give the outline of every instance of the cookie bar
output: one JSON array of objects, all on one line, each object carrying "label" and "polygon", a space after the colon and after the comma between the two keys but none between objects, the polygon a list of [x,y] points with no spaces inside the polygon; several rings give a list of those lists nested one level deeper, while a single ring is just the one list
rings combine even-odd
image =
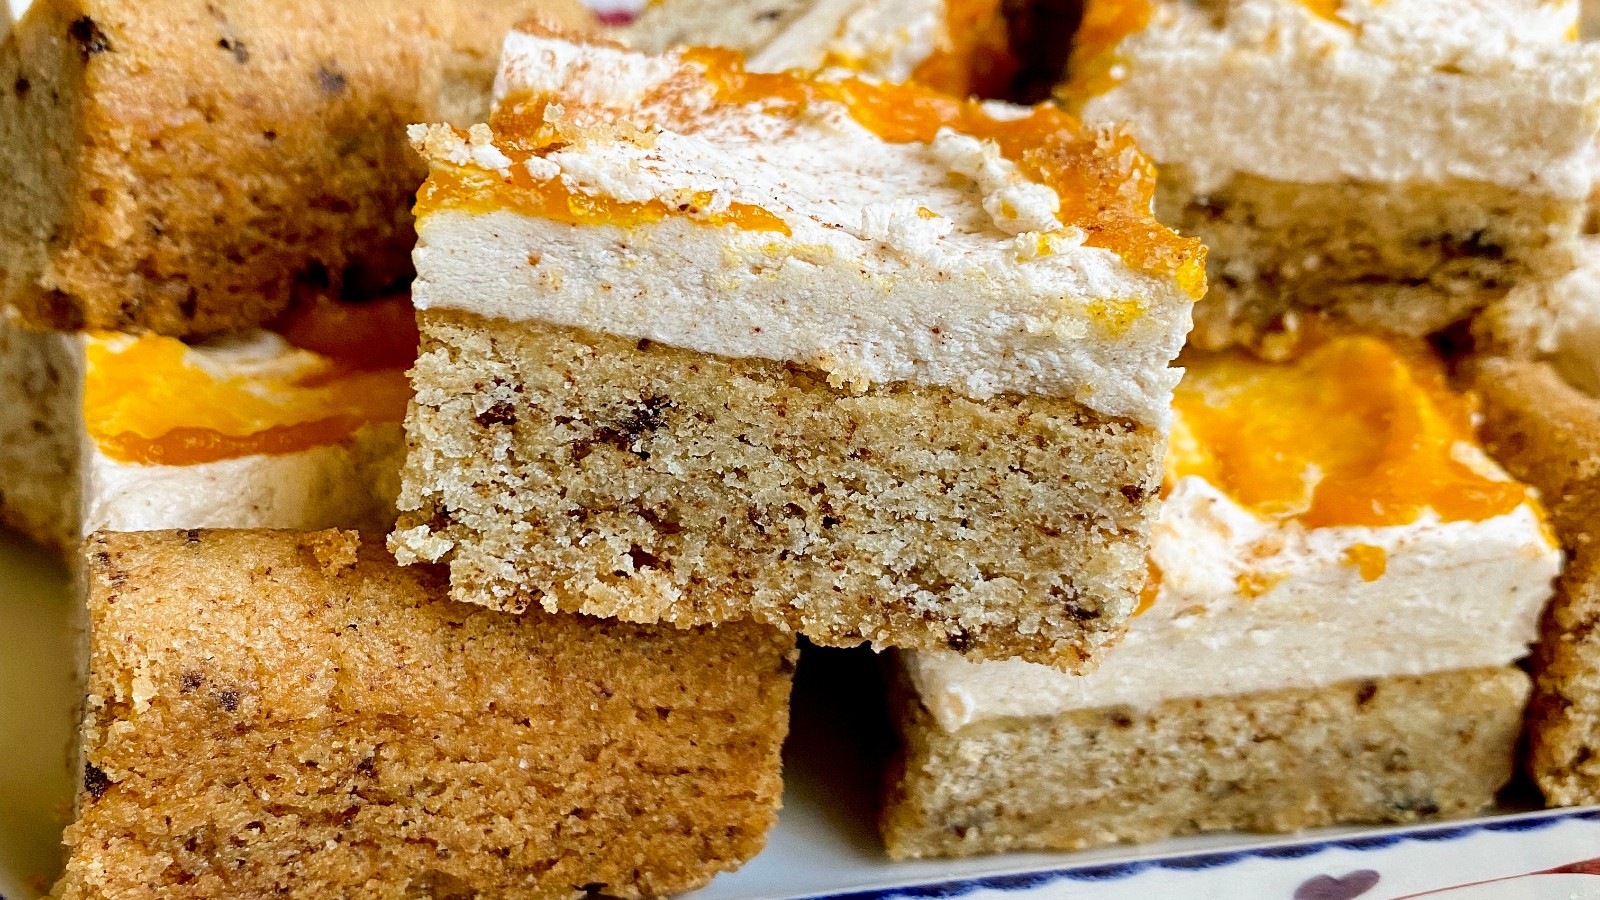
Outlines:
[{"label": "cookie bar", "polygon": [[409,208],[424,172],[405,143],[404,127],[415,121],[482,121],[502,35],[517,18],[536,13],[575,28],[585,27],[589,16],[575,0],[385,0],[355,3],[309,0],[269,4],[191,0],[36,0],[0,44],[0,304],[33,328],[151,331],[172,335],[204,334],[263,325],[303,292],[361,296],[401,287],[412,274],[408,255],[414,239]]},{"label": "cookie bar", "polygon": [[1484,399],[1484,436],[1489,447],[1513,474],[1538,487],[1549,505],[1552,523],[1570,556],[1555,599],[1547,613],[1533,663],[1536,686],[1529,713],[1530,769],[1547,800],[1556,806],[1600,803],[1600,666],[1600,542],[1600,399],[1573,387],[1551,363],[1489,359],[1474,365],[1474,385]]},{"label": "cookie bar", "polygon": [[67,830],[68,864],[54,895],[64,898],[272,896],[339,897],[655,897],[689,890],[756,854],[775,819],[780,796],[779,749],[786,731],[793,639],[752,624],[689,631],[536,613],[515,617],[447,601],[441,572],[395,566],[376,542],[351,532],[198,532],[99,535],[89,542],[90,667],[77,821]]},{"label": "cookie bar", "polygon": [[1126,122],[1162,169],[1156,209],[1164,222],[1203,239],[1211,254],[1211,291],[1196,311],[1195,344],[1208,347],[1250,342],[1294,324],[1297,311],[1325,310],[1372,329],[1417,337],[1442,330],[1501,300],[1515,284],[1556,278],[1574,265],[1590,185],[1589,148],[1600,121],[1600,74],[1595,47],[1575,43],[1577,3],[1534,0],[1487,4],[1460,0],[1088,0],[1063,94],[1088,122]]},{"label": "cookie bar", "polygon": [[969,662],[949,654],[901,654],[904,771],[891,793],[884,825],[892,853],[911,856],[1077,847],[1216,829],[1287,830],[1345,822],[1394,822],[1480,811],[1509,776],[1529,680],[1512,664],[1527,654],[1562,561],[1535,495],[1491,462],[1473,440],[1472,404],[1446,386],[1443,366],[1424,347],[1398,348],[1366,335],[1339,335],[1296,350],[1290,362],[1267,363],[1241,353],[1186,352],[1162,511],[1154,529],[1145,602],[1121,643],[1090,673],[1076,677],[1019,661]]},{"label": "cookie bar", "polygon": [[1086,131],[1053,107],[995,109],[912,86],[743,71],[731,51],[693,48],[656,56],[520,30],[508,37],[497,113],[486,127],[417,129],[433,172],[419,197],[416,301],[423,335],[394,550],[401,562],[448,562],[454,597],[514,611],[528,606],[682,624],[752,619],[796,630],[823,644],[953,648],[976,657],[1019,655],[1071,668],[1119,633],[1136,600],[1176,371],[1171,367],[1203,283],[1202,250],[1149,217],[1150,169],[1123,135]]}]

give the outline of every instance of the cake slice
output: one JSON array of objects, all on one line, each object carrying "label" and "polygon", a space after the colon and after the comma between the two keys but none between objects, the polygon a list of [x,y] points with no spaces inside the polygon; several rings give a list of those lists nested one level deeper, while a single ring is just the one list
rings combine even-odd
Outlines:
[{"label": "cake slice", "polygon": [[1557,278],[1574,265],[1590,182],[1590,146],[1600,121],[1600,78],[1595,47],[1575,43],[1578,3],[1537,0],[1485,3],[1468,0],[1088,0],[1063,94],[1088,122],[1125,122],[1162,170],[1156,210],[1164,222],[1204,240],[1211,253],[1211,291],[1196,311],[1195,344],[1208,347],[1255,340],[1294,323],[1294,311],[1322,309],[1372,329],[1413,336],[1441,331],[1501,299],[1514,284]]},{"label": "cake slice", "polygon": [[405,286],[414,235],[408,208],[423,174],[403,135],[413,121],[481,121],[501,39],[515,20],[534,13],[573,28],[587,28],[589,15],[576,0],[293,0],[269,4],[191,0],[34,0],[0,44],[0,302],[34,328],[143,331],[186,336],[259,326],[277,316],[302,289],[364,296]]},{"label": "cake slice", "polygon": [[53,894],[62,898],[369,897],[656,897],[690,890],[755,855],[775,820],[780,798],[780,758],[794,658],[793,639],[748,623],[687,631],[538,613],[515,617],[447,601],[441,572],[395,566],[377,542],[351,532],[200,531],[97,535],[88,545],[89,682],[82,737],[83,779],[65,873]]},{"label": "cake slice", "polygon": [[[1587,391],[1576,388],[1550,363],[1489,358],[1473,366],[1475,387],[1484,396],[1484,431],[1487,444],[1513,473],[1539,488],[1550,506],[1552,523],[1571,557],[1545,621],[1534,659],[1535,691],[1529,714],[1530,770],[1549,804],[1565,806],[1600,803],[1600,633],[1596,627],[1600,622],[1600,404],[1591,385]],[[1595,361],[1587,354],[1564,369],[1593,374]]]},{"label": "cake slice", "polygon": [[1562,560],[1534,494],[1502,472],[1473,440],[1471,403],[1448,390],[1440,362],[1364,335],[1316,338],[1283,363],[1263,362],[1236,352],[1186,354],[1163,509],[1154,530],[1145,602],[1124,639],[1091,674],[1075,676],[1019,661],[973,663],[947,653],[901,654],[897,714],[904,745],[886,808],[883,827],[891,854],[901,858],[1080,847],[1213,830],[1285,831],[1337,823],[1380,823],[1472,814],[1487,807],[1510,775],[1530,680],[1513,664],[1527,653]]},{"label": "cake slice", "polygon": [[1073,668],[1118,634],[1135,603],[1167,431],[1174,358],[1203,285],[1202,248],[1150,218],[1151,171],[1124,135],[1086,131],[1057,109],[988,107],[908,86],[744,72],[729,50],[689,49],[658,56],[519,30],[508,37],[495,117],[466,133],[444,126],[415,131],[432,172],[418,200],[417,303],[422,334],[394,550],[400,562],[448,562],[454,598],[504,609],[543,608],[682,625],[748,619],[796,630],[823,644],[953,648],[976,657],[1016,655]]},{"label": "cake slice", "polygon": [[359,304],[324,301],[302,305],[272,326],[191,343],[159,335],[43,332],[0,321],[0,520],[69,556],[92,531],[211,527],[289,528],[362,527],[382,531],[392,525],[403,446],[401,423],[411,392],[404,372],[415,356],[417,337],[409,299],[403,295]]},{"label": "cake slice", "polygon": [[680,46],[715,46],[742,51],[749,71],[818,70],[831,67],[849,69],[875,79],[896,83],[912,81],[958,96],[1006,97],[1022,65],[1013,50],[1012,22],[1001,0],[763,0],[734,4],[704,0],[664,0],[649,4],[621,35],[632,47],[655,54]]}]

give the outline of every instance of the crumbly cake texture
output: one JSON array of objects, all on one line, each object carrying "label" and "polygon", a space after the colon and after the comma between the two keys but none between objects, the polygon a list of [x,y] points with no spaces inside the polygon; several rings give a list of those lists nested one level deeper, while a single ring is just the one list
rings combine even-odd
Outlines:
[{"label": "crumbly cake texture", "polygon": [[1330,5],[1287,0],[1164,0],[1135,4],[1090,0],[1063,93],[1089,122],[1125,121],[1163,170],[1158,210],[1164,222],[1201,238],[1211,251],[1211,290],[1196,309],[1195,346],[1251,344],[1293,322],[1292,312],[1329,310],[1367,328],[1414,336],[1440,331],[1500,302],[1517,283],[1553,279],[1573,266],[1585,214],[1588,148],[1600,111],[1595,49],[1566,42],[1576,20],[1576,4],[1521,1],[1499,4],[1413,0],[1350,0]]},{"label": "crumbly cake texture", "polygon": [[[1480,356],[1549,361],[1570,384],[1586,393],[1600,395],[1600,229],[1590,228],[1583,241],[1579,266],[1554,281],[1522,283],[1514,287],[1504,300],[1473,321],[1470,335],[1472,351]],[[1600,212],[1600,204],[1595,204],[1591,213]]]},{"label": "crumbly cake texture", "polygon": [[1388,185],[1350,181],[1331,184],[1286,184],[1238,174],[1220,188],[1197,192],[1181,165],[1163,166],[1157,197],[1158,215],[1185,233],[1201,236],[1212,256],[1209,291],[1196,305],[1191,345],[1208,349],[1257,344],[1295,326],[1295,313],[1318,313],[1347,321],[1364,330],[1413,337],[1431,335],[1486,310],[1493,317],[1517,286],[1545,282],[1576,264],[1576,236],[1586,215],[1581,204],[1461,180],[1435,185]]},{"label": "crumbly cake texture", "polygon": [[690,631],[536,613],[516,617],[446,601],[442,572],[394,566],[377,543],[350,532],[200,532],[100,534],[89,542],[90,677],[83,735],[84,780],[59,897],[357,896],[374,898],[660,896],[694,888],[756,854],[775,820],[794,646],[775,630],[745,624]]},{"label": "crumbly cake texture", "polygon": [[1540,488],[1554,527],[1570,556],[1556,596],[1547,611],[1533,663],[1536,687],[1529,715],[1530,769],[1549,802],[1555,805],[1580,805],[1600,802],[1600,459],[1600,400],[1573,389],[1549,364],[1492,359],[1474,365],[1473,385],[1484,401],[1484,441],[1500,463],[1520,479]]},{"label": "crumbly cake texture", "polygon": [[897,700],[902,752],[890,775],[882,824],[890,856],[900,859],[1048,849],[1069,850],[1116,842],[1144,842],[1191,832],[1232,829],[1277,832],[1342,823],[1396,823],[1473,814],[1487,807],[1510,775],[1529,683],[1522,671],[1508,667],[1340,683],[1335,686],[1166,702],[1149,708],[1115,707],[1078,711],[1052,717],[993,720],[949,732],[940,728],[907,688]]},{"label": "crumbly cake texture", "polygon": [[818,642],[953,649],[977,658],[1019,656],[1071,668],[1116,635],[1142,577],[1146,511],[1158,481],[1162,441],[1155,431],[1054,398],[1006,395],[984,404],[945,389],[899,383],[860,391],[836,390],[815,370],[758,359],[730,359],[572,329],[526,326],[445,311],[422,312],[424,348],[413,375],[419,394],[406,425],[412,448],[402,478],[402,520],[392,542],[402,559],[448,559],[454,596],[513,610],[533,607],[690,624],[750,618],[799,631]]},{"label": "crumbly cake texture", "polygon": [[405,125],[418,121],[482,121],[501,38],[523,15],[538,14],[573,28],[585,27],[589,17],[576,0],[386,0],[356,3],[309,0],[266,5],[200,0],[38,0],[0,43],[0,302],[35,327],[206,333],[263,323],[284,309],[301,291],[361,295],[410,278],[413,232],[409,206],[425,172],[406,145]]}]

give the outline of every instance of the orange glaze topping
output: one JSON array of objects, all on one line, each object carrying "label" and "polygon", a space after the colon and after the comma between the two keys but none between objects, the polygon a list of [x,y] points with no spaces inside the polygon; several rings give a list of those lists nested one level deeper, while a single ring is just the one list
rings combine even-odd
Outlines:
[{"label": "orange glaze topping", "polygon": [[[547,138],[542,142],[521,137],[497,141],[497,146],[513,160],[508,175],[482,168],[435,166],[418,194],[414,213],[419,217],[440,208],[466,209],[477,212],[505,209],[569,224],[631,226],[662,221],[672,215],[682,215],[711,226],[730,224],[745,230],[792,233],[782,218],[758,206],[736,202],[711,212],[713,194],[700,191],[673,204],[661,199],[627,201],[572,190],[562,177],[535,179],[524,164],[530,158],[563,142],[554,131],[541,128],[533,132]],[[508,128],[528,119],[526,111],[510,116],[496,116],[497,138],[511,133]]]},{"label": "orange glaze topping", "polygon": [[998,97],[1006,92],[1020,69],[1020,62],[1010,50],[1010,34],[1002,0],[946,0],[946,18],[944,32],[936,49],[914,69],[911,80],[932,89],[956,96]]},{"label": "orange glaze topping", "polygon": [[1141,588],[1137,604],[1133,616],[1142,615],[1154,606],[1160,594],[1163,576],[1161,570],[1154,560],[1147,558],[1147,576]]},{"label": "orange glaze topping", "polygon": [[[1169,481],[1191,474],[1205,479],[1260,516],[1298,521],[1308,528],[1343,526],[1388,526],[1412,523],[1430,508],[1444,521],[1480,521],[1507,513],[1534,499],[1523,485],[1489,476],[1474,468],[1459,449],[1474,446],[1473,402],[1449,388],[1442,365],[1425,346],[1405,351],[1373,337],[1336,335],[1314,343],[1290,363],[1265,362],[1238,351],[1186,354],[1181,361],[1188,371],[1173,398],[1180,422],[1167,459]],[[1360,562],[1364,573],[1373,570],[1371,560]]]},{"label": "orange glaze topping", "polygon": [[1356,567],[1363,580],[1369,582],[1375,581],[1386,573],[1387,565],[1387,551],[1379,546],[1367,544],[1355,544],[1346,551],[1346,561],[1351,565]]},{"label": "orange glaze topping", "polygon": [[[890,85],[857,79],[821,80],[791,72],[766,74],[745,71],[739,52],[713,48],[689,48],[680,55],[689,65],[640,99],[629,109],[633,128],[659,125],[690,134],[725,123],[731,110],[754,107],[764,116],[798,120],[817,104],[841,105],[857,123],[888,143],[931,143],[942,127],[990,141],[1028,177],[1053,189],[1061,200],[1060,219],[1085,231],[1087,245],[1111,250],[1136,269],[1175,280],[1192,298],[1204,294],[1204,249],[1197,238],[1184,237],[1160,224],[1151,213],[1156,170],[1125,132],[1088,132],[1075,117],[1048,103],[1033,107],[1025,118],[1007,121],[991,117],[979,102],[961,99],[916,84]],[[545,115],[548,98],[530,98],[502,105],[490,122],[497,147],[514,161],[508,178],[486,169],[436,166],[418,198],[417,215],[447,206],[485,210],[507,205],[527,213],[575,223],[631,225],[683,214],[709,224],[789,232],[781,217],[759,207],[735,204],[711,213],[708,195],[672,207],[663,201],[621,202],[571,191],[560,177],[538,182],[521,163],[564,145],[566,140]]]},{"label": "orange glaze topping", "polygon": [[1081,99],[1099,95],[1116,86],[1122,79],[1121,69],[1128,62],[1117,50],[1123,40],[1148,26],[1153,10],[1153,0],[1088,0],[1084,5],[1081,21],[1073,37],[1073,45],[1068,64],[1069,78],[1061,91],[1069,99]]},{"label": "orange glaze topping", "polygon": [[154,465],[188,465],[258,454],[283,454],[338,442],[369,423],[401,421],[411,392],[402,367],[370,368],[300,350],[290,350],[270,374],[215,375],[195,363],[193,350],[178,339],[159,336],[95,335],[87,340],[83,409],[87,431],[104,455],[121,462]]},{"label": "orange glaze topping", "polygon": [[1076,118],[1050,103],[1034,106],[1026,117],[1010,121],[992,118],[979,102],[956,98],[919,85],[888,85],[856,79],[812,80],[793,73],[762,74],[744,71],[736,52],[710,48],[690,48],[683,57],[699,65],[716,88],[718,102],[727,105],[761,105],[764,114],[798,119],[812,104],[841,104],[856,122],[888,143],[931,143],[942,127],[996,143],[1001,153],[1031,179],[1052,188],[1060,199],[1060,221],[1084,229],[1088,245],[1113,250],[1134,268],[1175,279],[1194,298],[1204,294],[1204,249],[1198,239],[1183,237],[1157,222],[1150,211],[1155,187],[1155,168],[1125,132],[1091,134]]},{"label": "orange glaze topping", "polygon": [[1346,20],[1341,16],[1340,12],[1344,0],[1299,0],[1303,5],[1314,14],[1324,19],[1342,24],[1348,24]]},{"label": "orange glaze topping", "polygon": [[336,360],[351,368],[367,370],[388,368],[406,369],[415,361],[420,340],[410,294],[400,293],[385,298],[359,302],[342,302],[322,294],[294,305],[267,328],[283,336],[293,346]]}]

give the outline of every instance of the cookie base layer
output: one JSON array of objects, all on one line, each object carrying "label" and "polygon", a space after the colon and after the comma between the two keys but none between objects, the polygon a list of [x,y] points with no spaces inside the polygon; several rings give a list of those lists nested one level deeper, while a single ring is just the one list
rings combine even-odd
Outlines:
[{"label": "cookie base layer", "polygon": [[447,601],[440,571],[394,566],[376,540],[363,544],[353,532],[240,532],[108,534],[90,542],[91,671],[84,733],[84,787],[67,838],[71,856],[56,897],[199,898],[285,895],[371,898],[663,896],[694,888],[758,853],[776,818],[794,639],[752,624],[687,632],[539,613],[516,617]]},{"label": "cookie base layer", "polygon": [[994,720],[949,732],[940,729],[908,689],[898,701],[903,749],[885,807],[882,831],[894,858],[957,856],[1023,850],[1071,850],[1117,842],[1144,842],[1185,833],[1231,829],[1277,832],[1342,823],[1387,823],[1472,814],[1488,806],[1509,775],[1529,684],[1526,674],[1509,667],[1344,683],[1332,687],[1166,702],[1144,711],[1123,707],[1075,711],[1051,718]]},{"label": "cookie base layer", "polygon": [[1332,314],[1368,330],[1418,337],[1441,331],[1501,299],[1519,281],[1555,278],[1576,264],[1584,206],[1581,201],[1542,197],[1472,182],[1399,186],[1368,183],[1298,184],[1237,175],[1219,189],[1201,194],[1181,166],[1163,166],[1156,207],[1162,220],[1185,233],[1200,236],[1208,248],[1209,291],[1196,307],[1191,344],[1208,349],[1257,344],[1262,336],[1282,329],[1288,312],[1316,310]]},{"label": "cookie base layer", "polygon": [[406,143],[405,125],[420,121],[483,122],[502,38],[515,21],[535,13],[581,30],[590,18],[575,0],[389,0],[379,3],[308,2],[272,9],[245,4],[229,8],[199,0],[38,0],[0,42],[0,302],[36,328],[141,331],[180,335],[220,332],[268,322],[302,293],[360,296],[390,290],[411,277],[411,202],[425,171]]},{"label": "cookie base layer", "polygon": [[1549,365],[1495,360],[1475,366],[1474,388],[1483,399],[1484,422],[1481,430],[1488,450],[1514,477],[1539,489],[1569,558],[1554,599],[1547,609],[1534,657],[1535,690],[1528,717],[1530,771],[1550,804],[1564,806],[1600,803],[1600,401],[1572,389]]},{"label": "cookie base layer", "polygon": [[761,359],[733,359],[536,323],[513,323],[447,311],[424,311],[422,354],[412,376],[418,395],[407,424],[411,449],[402,479],[401,522],[390,542],[401,561],[448,561],[454,598],[514,611],[528,606],[682,625],[750,619],[793,629],[823,644],[955,649],[977,658],[1018,656],[1072,669],[1120,632],[1140,588],[1163,443],[1156,430],[1094,414],[1070,400],[1007,395],[982,403],[947,390],[900,383],[859,390],[835,388],[816,370]]}]

